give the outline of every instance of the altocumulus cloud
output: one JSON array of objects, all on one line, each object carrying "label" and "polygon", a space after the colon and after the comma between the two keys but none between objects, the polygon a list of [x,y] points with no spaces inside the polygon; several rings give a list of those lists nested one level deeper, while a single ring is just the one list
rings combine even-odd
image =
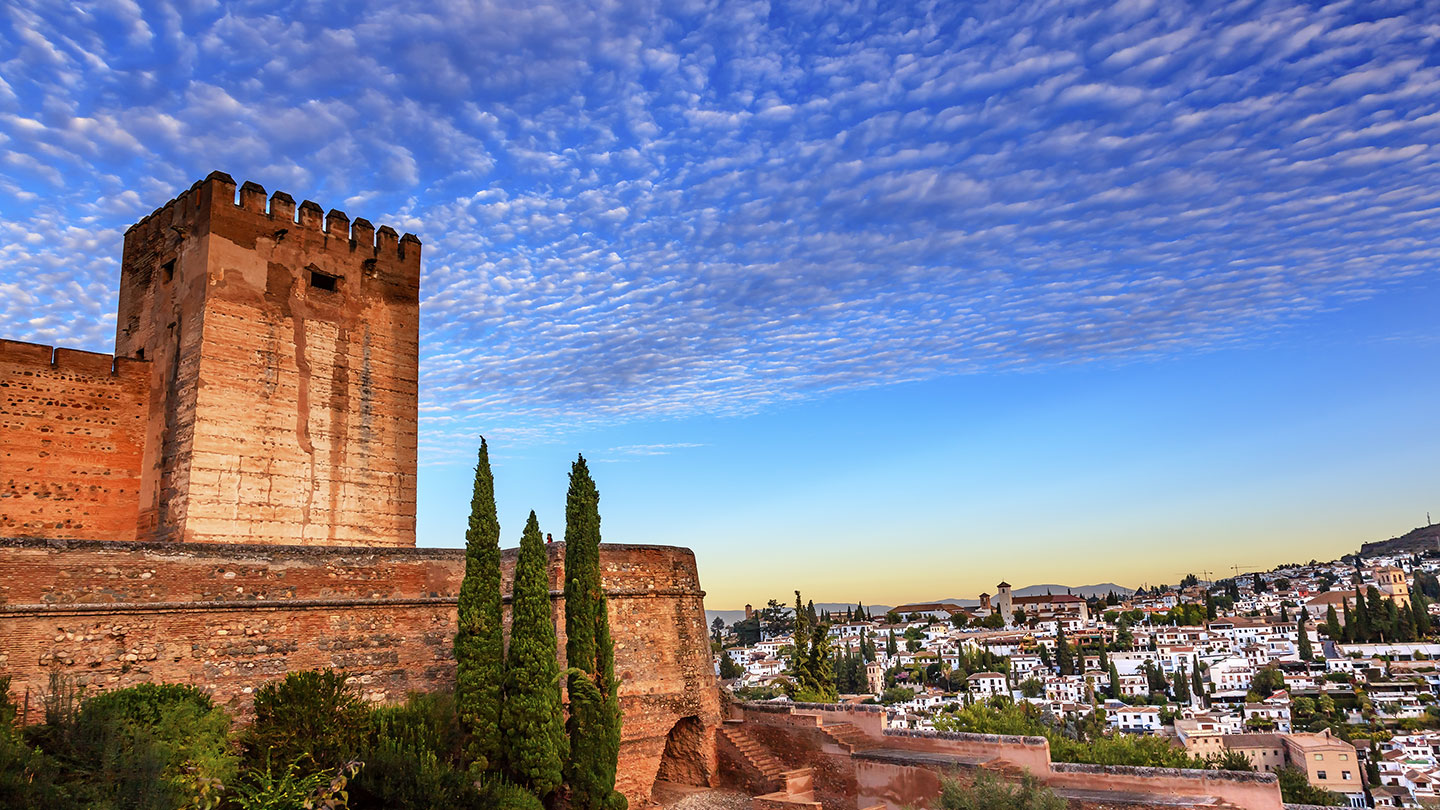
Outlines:
[{"label": "altocumulus cloud", "polygon": [[1322,309],[1343,305],[1436,267],[1440,181],[1434,134],[1440,126],[1440,15],[1433,4],[1059,2],[838,4],[814,2],[433,2],[414,12],[383,3],[17,2],[0,16],[0,335],[107,349],[121,235],[127,224],[214,168],[418,232],[425,241],[422,434],[431,457],[479,429],[533,439],[570,424],[705,413],[745,413],[782,400],[935,375],[1171,354],[1251,340]]}]

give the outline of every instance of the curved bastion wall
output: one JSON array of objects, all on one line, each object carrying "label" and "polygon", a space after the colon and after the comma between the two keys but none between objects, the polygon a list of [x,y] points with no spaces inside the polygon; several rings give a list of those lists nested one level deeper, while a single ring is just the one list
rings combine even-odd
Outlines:
[{"label": "curved bastion wall", "polygon": [[[409,692],[450,687],[454,680],[453,641],[458,593],[464,570],[464,550],[0,539],[0,672],[12,676],[12,697],[36,719],[52,673],[69,677],[92,691],[152,681],[195,684],[241,716],[249,711],[251,693],[258,685],[300,668],[333,667],[349,671],[364,696],[371,701],[399,701]],[[601,548],[602,578],[608,597],[624,720],[618,786],[636,806],[644,806],[661,765],[709,781],[715,773],[714,734],[721,717],[698,574],[691,550],[673,547],[605,544]],[[563,542],[549,546],[552,600],[562,662],[564,657]],[[517,551],[511,548],[503,556],[503,589],[509,591]]]}]

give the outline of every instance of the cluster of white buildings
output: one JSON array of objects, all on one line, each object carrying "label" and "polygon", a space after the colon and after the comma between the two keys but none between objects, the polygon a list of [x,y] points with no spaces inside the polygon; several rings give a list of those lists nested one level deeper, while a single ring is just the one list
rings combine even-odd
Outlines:
[{"label": "cluster of white buildings", "polygon": [[[1380,750],[1381,789],[1365,794],[1365,758],[1368,753],[1331,734],[1330,727],[1422,719],[1440,691],[1440,673],[1428,662],[1440,659],[1440,644],[1341,644],[1322,635],[1328,607],[1342,615],[1342,599],[1353,605],[1356,591],[1374,585],[1385,597],[1408,604],[1412,558],[1375,559],[1362,571],[1349,562],[1307,565],[1238,576],[1234,606],[1200,625],[1159,625],[1177,605],[1205,605],[1208,587],[1202,584],[1180,591],[1126,595],[1120,605],[1093,604],[1075,595],[1016,596],[1005,582],[970,606],[936,603],[899,606],[899,623],[855,620],[829,626],[836,647],[857,649],[867,637],[879,655],[866,669],[870,695],[879,698],[889,682],[914,688],[913,697],[887,704],[891,724],[930,728],[936,715],[959,705],[998,698],[1031,703],[1057,717],[1103,709],[1109,726],[1119,733],[1165,734],[1199,758],[1239,751],[1263,771],[1290,765],[1304,771],[1314,784],[1347,796],[1352,806],[1418,806],[1418,801],[1438,799],[1440,731],[1399,736]],[[779,653],[792,641],[782,636],[728,651],[745,671],[739,685],[760,686],[784,680],[786,663]],[[1080,645],[1073,673],[1058,673],[1057,640],[1062,629],[1072,649]],[[1301,605],[1307,609],[1311,660],[1302,660],[1298,621]],[[982,650],[1004,662],[993,671],[964,672]],[[1133,641],[1127,649],[1097,649],[1114,647],[1122,623]],[[1168,694],[1152,694],[1160,676],[1172,686]],[[1427,560],[1418,569],[1440,569],[1440,562]],[[894,655],[885,650],[892,633],[897,642]],[[925,683],[915,682],[916,672],[932,673]]]}]

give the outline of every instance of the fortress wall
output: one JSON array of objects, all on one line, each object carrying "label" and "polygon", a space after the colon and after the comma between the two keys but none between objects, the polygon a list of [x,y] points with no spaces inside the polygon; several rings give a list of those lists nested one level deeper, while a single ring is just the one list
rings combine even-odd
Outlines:
[{"label": "fortress wall", "polygon": [[129,540],[135,537],[147,411],[149,364],[131,359],[0,339],[0,479],[0,534],[33,537],[65,537],[96,540]]},{"label": "fortress wall", "polygon": [[[1164,808],[1209,807],[1254,810],[1282,810],[1276,777],[1266,774],[1055,763],[1050,760],[1048,743],[1044,738],[892,729],[877,730],[873,718],[885,716],[865,706],[747,703],[730,706],[731,720],[739,720],[744,733],[764,746],[790,768],[814,768],[816,793],[826,810],[879,805],[889,809],[933,807],[943,777],[957,777],[964,783],[983,768],[1011,781],[1028,771],[1066,800],[1071,810],[1160,810]],[[869,746],[854,751],[824,730],[825,724],[848,723],[871,737]]]},{"label": "fortress wall", "polygon": [[[0,670],[12,676],[13,697],[23,704],[28,689],[32,720],[52,672],[70,676],[90,689],[110,689],[154,680],[199,685],[234,712],[246,714],[254,687],[299,668],[334,667],[349,671],[368,700],[395,702],[411,691],[448,687],[454,680],[452,646],[464,552],[450,549],[393,549],[0,540]],[[715,773],[713,731],[721,716],[694,554],[678,547],[606,545],[601,550],[602,578],[607,590],[624,715],[619,786],[638,807],[647,799],[671,733],[682,720],[693,717],[703,733],[689,754],[707,774]],[[551,587],[562,661],[564,650],[562,580],[564,544],[551,545]],[[503,557],[504,589],[509,590],[517,551],[509,549]]]},{"label": "fortress wall", "polygon": [[267,201],[263,187],[247,182],[238,191],[231,177],[216,172],[131,228],[126,235],[117,336],[117,350],[157,358],[153,383],[162,406],[152,416],[150,465],[158,471],[158,484],[146,505],[154,511],[149,539],[213,542],[390,546],[414,546],[420,241],[345,215],[276,191]]}]

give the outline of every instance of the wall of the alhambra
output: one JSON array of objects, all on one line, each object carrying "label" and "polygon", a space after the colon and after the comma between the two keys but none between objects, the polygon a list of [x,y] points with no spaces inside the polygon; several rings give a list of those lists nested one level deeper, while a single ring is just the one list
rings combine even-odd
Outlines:
[{"label": "wall of the alhambra", "polygon": [[[176,363],[160,364],[156,384],[170,404],[157,419],[160,533],[156,538],[208,542],[396,546],[414,545],[418,324],[419,242],[333,211],[327,218],[313,202],[297,206],[281,191],[266,200],[263,189],[248,183],[238,193],[227,176],[213,175],[127,233],[117,345],[122,351],[145,347],[149,356],[175,356]],[[340,280],[334,292],[310,285],[312,271]],[[177,259],[173,278],[156,268]]]},{"label": "wall of the alhambra", "polygon": [[0,535],[35,537],[68,537],[99,540],[131,540],[135,535],[148,401],[148,364],[104,355],[0,340],[0,469]]},{"label": "wall of the alhambra", "polygon": [[[408,691],[446,686],[453,682],[452,640],[455,629],[455,603],[465,562],[461,550],[324,548],[200,544],[0,542],[0,669],[13,676],[12,690],[19,701],[29,689],[33,711],[53,672],[96,688],[114,688],[147,681],[197,683],[239,713],[248,710],[251,689],[290,670],[319,666],[340,667],[354,673],[370,700],[400,700]],[[710,736],[720,716],[702,600],[692,552],[679,548],[608,545],[601,547],[602,576],[609,602],[624,717],[620,788],[636,802],[648,796],[671,728],[684,717],[698,717]],[[564,650],[562,580],[563,544],[550,545],[552,594],[561,656]],[[509,590],[516,553],[512,549],[503,556],[504,589]],[[707,746],[705,766],[713,773],[713,746]]]},{"label": "wall of the alhambra", "polygon": [[124,236],[115,345],[117,356],[143,358],[150,363],[150,401],[139,502],[138,536],[143,539],[178,540],[182,537],[186,513],[195,398],[197,394],[206,287],[206,260],[200,239],[190,238],[208,228],[206,208],[199,204],[202,183],[197,184],[128,230]]}]

